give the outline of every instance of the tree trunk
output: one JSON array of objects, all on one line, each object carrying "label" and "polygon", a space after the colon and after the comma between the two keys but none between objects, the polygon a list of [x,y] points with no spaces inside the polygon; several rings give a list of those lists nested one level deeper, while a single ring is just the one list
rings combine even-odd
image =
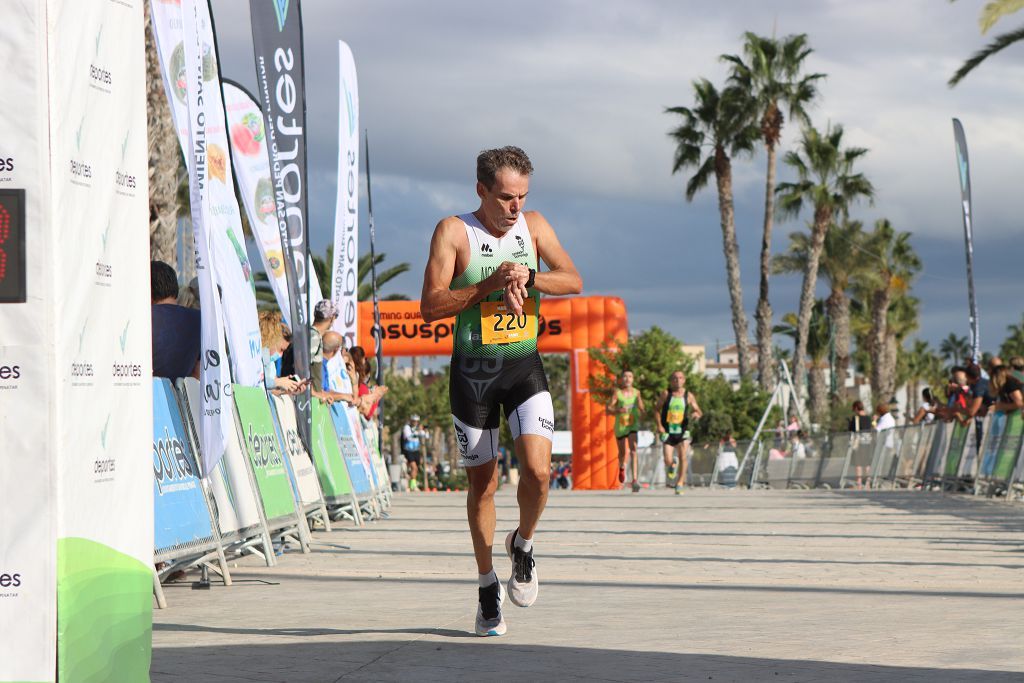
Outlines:
[{"label": "tree trunk", "polygon": [[715,170],[719,199],[720,217],[723,240],[723,250],[726,262],[728,287],[730,296],[733,327],[736,337],[740,377],[747,377],[750,369],[747,330],[747,320],[743,306],[742,291],[740,277],[739,252],[735,229],[731,169],[731,161],[721,148],[716,148]]},{"label": "tree trunk", "polygon": [[839,404],[845,402],[845,384],[849,370],[851,337],[850,328],[850,301],[842,289],[834,289],[826,302],[829,316],[834,326],[834,341],[836,358],[834,370],[836,378],[836,392],[832,399],[834,403]]},{"label": "tree trunk", "polygon": [[807,264],[802,285],[799,307],[797,337],[794,354],[793,380],[798,397],[803,397],[807,372],[806,363],[808,335],[813,306],[820,259],[823,250],[825,238],[832,218],[832,213],[828,208],[816,207]]},{"label": "tree trunk", "polygon": [[421,358],[417,356],[413,356],[411,361],[412,371],[412,383],[417,386],[419,386],[422,378],[421,371]]},{"label": "tree trunk", "polygon": [[808,388],[811,417],[811,422],[828,428],[827,421],[829,398],[829,392],[827,380],[825,363],[815,360],[810,371]]},{"label": "tree trunk", "polygon": [[758,373],[760,387],[765,391],[769,392],[774,388],[775,372],[772,342],[772,310],[769,298],[769,280],[771,260],[771,237],[773,228],[776,167],[776,150],[774,144],[766,144],[767,164],[764,219],[760,260],[760,273],[759,296],[755,316],[757,325]]},{"label": "tree trunk", "polygon": [[894,396],[896,388],[896,379],[899,347],[900,343],[895,336],[887,333],[884,343],[881,363],[882,367],[879,386],[880,396],[879,401],[883,402],[887,402]]},{"label": "tree trunk", "polygon": [[892,377],[887,377],[885,360],[886,350],[888,309],[891,302],[891,294],[887,282],[884,286],[874,291],[871,298],[871,323],[868,341],[868,348],[871,364],[871,371],[869,376],[873,402],[887,401],[892,396],[891,389],[887,394],[884,390],[883,383],[892,384]]},{"label": "tree trunk", "polygon": [[144,3],[145,17],[146,72],[147,86],[148,170],[151,259],[165,262],[177,270],[177,175],[181,153],[164,86],[150,18],[149,3]]}]

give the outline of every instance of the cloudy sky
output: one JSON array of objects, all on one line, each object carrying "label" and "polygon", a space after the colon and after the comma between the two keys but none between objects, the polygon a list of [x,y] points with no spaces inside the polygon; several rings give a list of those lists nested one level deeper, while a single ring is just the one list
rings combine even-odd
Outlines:
[{"label": "cloudy sky", "polygon": [[[814,50],[807,67],[828,74],[812,118],[816,125],[843,123],[850,143],[871,149],[862,166],[878,190],[874,206],[856,206],[854,216],[869,225],[882,216],[909,232],[926,266],[913,291],[922,299],[921,337],[935,344],[950,332],[967,335],[964,252],[951,116],[964,122],[970,151],[976,232],[975,267],[984,348],[996,348],[1024,310],[1019,294],[1024,219],[1024,44],[1003,52],[952,91],[944,84],[963,59],[986,42],[976,24],[983,0],[958,0],[727,2],[549,0],[502,3],[441,0],[304,0],[312,246],[321,253],[332,239],[336,190],[338,39],[351,45],[358,69],[362,124],[370,133],[378,247],[391,263],[408,261],[413,267],[386,290],[418,297],[431,229],[441,217],[475,209],[475,155],[484,148],[516,143],[529,153],[536,169],[527,206],[545,214],[576,261],[589,294],[619,295],[627,302],[632,330],[660,325],[688,343],[706,344],[710,353],[733,339],[714,187],[687,203],[681,191],[687,177],[671,175],[672,145],[666,134],[675,122],[663,108],[692,103],[692,80],[703,76],[720,83],[727,72],[717,57],[740,50],[742,33],[807,33]],[[765,157],[735,161],[737,216],[745,305],[751,318],[756,303]],[[213,0],[223,75],[255,87],[248,2]],[[775,316],[796,309],[800,278],[777,275],[771,282]],[[790,231],[803,229],[803,218],[777,224],[773,249],[783,251]],[[1005,19],[994,31],[1017,28],[1020,16]],[[798,132],[789,126],[783,148],[791,148]],[[364,177],[363,244],[367,244]],[[791,177],[780,164],[780,180]]]}]

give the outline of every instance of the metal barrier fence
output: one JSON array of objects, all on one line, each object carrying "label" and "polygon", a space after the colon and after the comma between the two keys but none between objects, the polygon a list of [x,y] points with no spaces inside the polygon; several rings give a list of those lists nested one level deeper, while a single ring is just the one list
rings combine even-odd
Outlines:
[{"label": "metal barrier fence", "polygon": [[785,489],[883,489],[908,488],[1006,497],[1009,501],[1024,498],[1024,417],[1020,413],[996,414],[965,422],[908,425],[878,432],[839,432],[800,438],[790,435],[784,439],[775,436],[755,442],[690,445],[684,470],[672,450],[672,465],[666,469],[662,444],[649,435],[642,439],[638,454],[640,482],[649,486],[731,487]]}]

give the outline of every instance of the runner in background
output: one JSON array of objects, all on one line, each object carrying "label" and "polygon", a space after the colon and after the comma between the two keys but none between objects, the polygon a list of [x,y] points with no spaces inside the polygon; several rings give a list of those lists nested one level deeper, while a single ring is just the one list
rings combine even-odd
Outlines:
[{"label": "runner in background", "polygon": [[[662,442],[666,473],[666,485],[670,488],[674,487],[677,495],[681,495],[686,482],[687,458],[691,437],[688,427],[691,419],[698,420],[702,416],[702,412],[694,396],[685,388],[686,378],[682,371],[675,371],[670,377],[669,388],[663,392],[658,402],[657,411],[659,418],[657,425],[659,435]],[[674,463],[678,453],[678,470]]]},{"label": "runner in background", "polygon": [[614,431],[618,448],[619,470],[619,482],[624,484],[626,476],[626,463],[631,462],[632,488],[633,493],[639,492],[637,452],[637,436],[639,428],[639,417],[645,410],[640,392],[633,386],[634,376],[631,370],[625,370],[620,373],[618,384],[620,388],[614,394],[608,411],[615,416]]}]

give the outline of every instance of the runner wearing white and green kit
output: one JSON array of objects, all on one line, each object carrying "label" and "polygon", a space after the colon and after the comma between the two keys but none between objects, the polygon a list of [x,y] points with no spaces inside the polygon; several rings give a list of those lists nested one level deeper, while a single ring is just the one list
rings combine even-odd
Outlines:
[{"label": "runner wearing white and green kit", "polygon": [[[478,606],[475,631],[480,636],[502,635],[507,631],[501,608],[506,593],[491,564],[495,519],[494,493],[497,487],[497,452],[500,409],[505,413],[514,441],[521,474],[518,486],[519,526],[507,535],[505,546],[514,567],[506,588],[513,603],[524,608],[535,603],[539,587],[533,554],[533,538],[547,498],[554,422],[551,399],[537,346],[539,295],[579,294],[583,281],[550,225],[539,212],[522,212],[533,167],[525,153],[515,146],[483,151],[477,158],[477,191],[481,204],[475,212],[442,219],[433,232],[421,299],[421,315],[427,323],[456,315],[450,386],[451,407],[461,458],[469,479],[468,516],[478,573]],[[539,272],[538,258],[547,266],[547,272]]]},{"label": "runner wearing white and green kit", "polygon": [[[675,371],[670,377],[669,388],[661,394],[657,408],[658,418],[657,427],[662,443],[666,474],[666,486],[675,488],[676,494],[681,494],[686,480],[688,450],[691,439],[689,429],[690,421],[700,419],[702,412],[693,394],[685,389],[686,377],[682,371]],[[674,466],[674,456],[678,452],[678,471]]]},{"label": "runner wearing white and green kit", "polygon": [[615,415],[614,431],[618,448],[619,468],[619,483],[625,482],[627,460],[631,461],[632,479],[632,489],[634,493],[640,490],[638,481],[637,444],[640,416],[644,411],[643,401],[639,392],[633,385],[634,377],[632,371],[626,370],[619,375],[619,389],[615,392],[609,411]]}]

